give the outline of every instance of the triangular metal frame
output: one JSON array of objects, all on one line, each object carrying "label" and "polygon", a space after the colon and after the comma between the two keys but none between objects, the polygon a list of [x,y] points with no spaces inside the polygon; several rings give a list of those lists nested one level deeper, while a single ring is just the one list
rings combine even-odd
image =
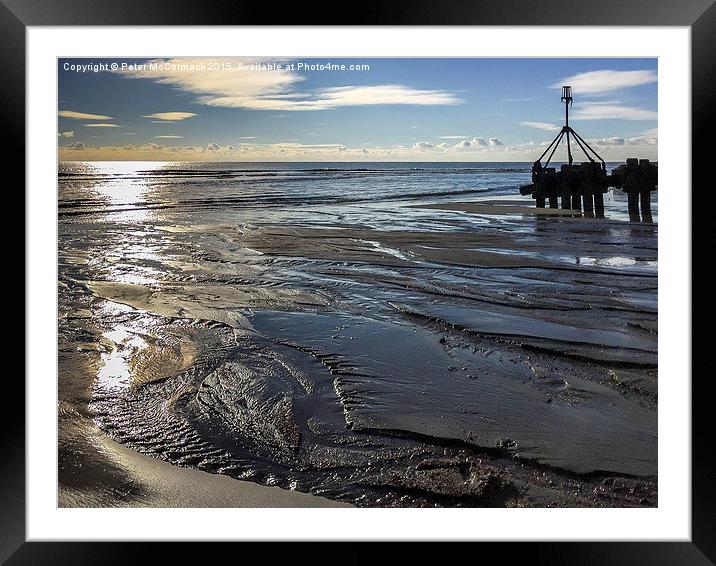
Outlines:
[{"label": "triangular metal frame", "polygon": [[[549,164],[557,148],[565,135],[567,144],[568,160],[570,167],[573,163],[573,158],[571,150],[570,135],[573,136],[575,141],[586,157],[594,164],[597,160],[601,163],[603,171],[607,169],[605,162],[597,152],[569,125],[569,108],[572,103],[571,86],[564,86],[562,90],[562,96],[561,101],[565,103],[565,124],[562,128],[559,133],[552,141],[537,161],[542,168],[546,168]],[[544,165],[541,164],[542,160],[549,152],[549,156]]]}]

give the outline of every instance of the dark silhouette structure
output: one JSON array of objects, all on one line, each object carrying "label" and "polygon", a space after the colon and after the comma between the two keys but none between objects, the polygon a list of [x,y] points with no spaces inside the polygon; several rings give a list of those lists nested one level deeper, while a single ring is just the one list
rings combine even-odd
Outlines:
[{"label": "dark silhouette structure", "polygon": [[[519,188],[522,195],[532,195],[538,208],[545,208],[548,201],[550,208],[558,208],[561,200],[561,209],[569,209],[588,217],[604,218],[604,195],[610,187],[620,188],[628,194],[630,220],[640,221],[640,211],[642,221],[651,222],[650,192],[657,189],[657,165],[645,159],[627,159],[626,165],[620,165],[608,176],[605,162],[601,157],[569,124],[569,109],[573,102],[572,87],[567,85],[562,87],[561,102],[565,103],[565,124],[532,167],[532,182]],[[548,165],[564,138],[566,142],[568,163],[561,165],[559,171]],[[573,164],[572,139],[588,160],[577,165]],[[546,155],[546,162],[542,163]]]},{"label": "dark silhouette structure", "polygon": [[646,159],[628,158],[626,164],[616,167],[610,176],[610,185],[619,188],[628,195],[628,208],[630,220],[635,221],[652,222],[652,216],[650,198],[650,193],[658,188],[658,168],[656,163],[651,163]]}]

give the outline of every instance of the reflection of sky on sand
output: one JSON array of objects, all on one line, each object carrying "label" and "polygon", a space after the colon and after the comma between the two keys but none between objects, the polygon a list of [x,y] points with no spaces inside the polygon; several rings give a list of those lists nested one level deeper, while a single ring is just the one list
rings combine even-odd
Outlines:
[{"label": "reflection of sky on sand", "polygon": [[97,385],[100,389],[109,390],[125,389],[130,386],[131,374],[129,363],[132,356],[138,351],[146,348],[147,344],[142,338],[120,326],[103,334],[103,338],[112,343],[112,351],[101,354],[102,364],[97,374]]},{"label": "reflection of sky on sand", "polygon": [[[131,374],[130,361],[136,353],[147,348],[149,344],[135,331],[120,322],[102,334],[102,340],[110,350],[100,355],[102,364],[97,373],[97,380],[96,385],[97,389],[115,391],[128,388],[131,383]],[[104,301],[98,313],[103,317],[123,317],[136,311],[132,307],[112,301]]]},{"label": "reflection of sky on sand", "polygon": [[161,244],[157,243],[156,239],[152,239],[149,232],[133,230],[135,231],[121,233],[109,232],[106,237],[110,240],[115,240],[111,255],[97,255],[91,262],[93,267],[98,268],[103,272],[103,278],[120,283],[130,283],[148,285],[158,285],[164,278],[165,272],[162,268],[169,258]]},{"label": "reflection of sky on sand", "polygon": [[389,247],[384,245],[379,242],[370,240],[358,240],[359,242],[362,241],[368,244],[373,248],[379,252],[407,261],[416,261],[416,259],[413,255],[408,252],[407,253],[397,249]]},{"label": "reflection of sky on sand", "polygon": [[[605,256],[601,257],[564,255],[539,251],[535,251],[483,247],[479,248],[469,248],[470,251],[481,252],[485,252],[510,256],[521,256],[536,259],[541,259],[568,263],[576,265],[601,267],[605,267],[619,269],[634,268],[645,271],[656,271],[658,268],[658,261],[656,257],[647,257]],[[418,246],[427,248],[429,246]]]},{"label": "reflection of sky on sand", "polygon": [[166,254],[162,252],[162,248],[154,243],[149,243],[145,234],[136,234],[129,243],[121,249],[122,253],[121,259],[109,267],[111,274],[111,279],[118,282],[148,285],[155,285],[162,282],[164,271],[151,266],[164,264],[168,258]]},{"label": "reflection of sky on sand", "polygon": [[158,282],[156,278],[151,275],[160,275],[159,271],[153,269],[144,268],[136,270],[140,272],[127,272],[126,270],[116,271],[117,277],[114,279],[118,282],[123,283],[145,285],[150,285],[155,284]]},{"label": "reflection of sky on sand", "polygon": [[624,267],[640,265],[656,268],[658,264],[656,260],[643,258],[634,258],[617,256],[599,258],[595,257],[575,257],[575,263],[582,265],[590,265],[614,267]]}]

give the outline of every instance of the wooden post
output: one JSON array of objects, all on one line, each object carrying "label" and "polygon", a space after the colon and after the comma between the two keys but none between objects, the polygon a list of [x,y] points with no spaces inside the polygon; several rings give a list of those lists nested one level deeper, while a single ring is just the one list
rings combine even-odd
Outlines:
[{"label": "wooden post", "polygon": [[638,222],[640,221],[639,206],[639,192],[631,191],[627,193],[628,195],[628,209],[630,220]]},{"label": "wooden post", "polygon": [[593,195],[591,194],[583,194],[583,201],[584,213],[585,217],[594,218]]},{"label": "wooden post", "polygon": [[536,207],[539,208],[545,208],[545,197],[544,193],[539,192],[536,196]]},{"label": "wooden post", "polygon": [[642,221],[648,223],[653,222],[651,209],[650,202],[650,190],[645,190],[640,192],[640,205]]},{"label": "wooden post", "polygon": [[554,209],[555,208],[559,208],[558,203],[558,197],[555,195],[551,195],[550,194],[549,199],[550,208]]},{"label": "wooden post", "polygon": [[579,194],[573,194],[572,197],[572,210],[579,211],[581,212],[581,198]]},{"label": "wooden post", "polygon": [[598,218],[604,218],[604,195],[600,192],[594,193],[595,215]]},{"label": "wooden post", "polygon": [[562,209],[570,209],[572,208],[571,195],[561,196],[561,201]]}]

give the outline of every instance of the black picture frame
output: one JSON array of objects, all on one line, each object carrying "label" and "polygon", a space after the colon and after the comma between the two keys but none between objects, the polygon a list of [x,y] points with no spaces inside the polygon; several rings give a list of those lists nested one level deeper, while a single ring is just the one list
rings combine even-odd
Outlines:
[{"label": "black picture frame", "polygon": [[[713,0],[601,0],[598,4],[587,0],[504,0],[500,2],[481,0],[412,0],[350,6],[318,1],[273,6],[244,0],[199,2],[188,0],[126,0],[105,3],[100,0],[0,0],[0,64],[5,78],[0,89],[2,130],[9,143],[5,152],[6,163],[20,163],[24,161],[25,119],[25,31],[28,26],[142,25],[440,25],[688,26],[691,30],[692,70],[692,175],[694,187],[711,167],[709,135],[715,125],[711,105],[716,98],[716,66],[712,57],[716,49],[716,5]],[[692,381],[692,534],[690,542],[617,543],[613,542],[559,543],[484,543],[474,556],[483,560],[493,554],[512,561],[523,559],[531,563],[574,564],[716,564],[716,509],[713,486],[714,468],[710,435],[709,379]],[[186,560],[190,555],[186,546],[154,543],[25,542],[25,457],[24,382],[7,375],[3,385],[4,397],[18,408],[17,414],[2,410],[0,432],[0,475],[0,561],[9,564],[85,564],[130,563],[157,555],[166,563]],[[366,542],[347,552],[343,549],[309,549],[304,545],[286,544],[278,551],[287,555],[306,555],[312,563],[326,561],[366,562],[391,555]],[[400,549],[405,562],[412,551],[423,559],[445,559],[444,547],[413,545],[410,551]],[[226,553],[226,545],[201,545],[203,560],[209,562],[214,552]],[[688,384],[690,376],[668,376]],[[342,14],[351,14],[349,23]]]}]

